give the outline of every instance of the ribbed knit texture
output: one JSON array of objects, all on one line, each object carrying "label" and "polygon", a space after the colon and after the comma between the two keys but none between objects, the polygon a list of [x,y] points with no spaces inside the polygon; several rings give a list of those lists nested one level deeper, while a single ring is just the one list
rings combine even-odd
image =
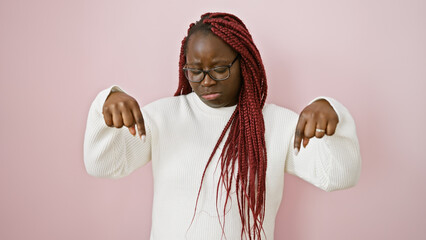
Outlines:
[{"label": "ribbed knit texture", "polygon": [[[147,133],[145,144],[139,138],[131,135],[127,127],[117,128],[109,127],[105,124],[102,112],[103,104],[111,91],[125,91],[116,84],[100,92],[93,101],[89,111],[84,141],[84,161],[88,174],[98,177],[120,178],[128,175],[151,160],[154,180],[154,189],[152,219],[151,240],[201,240],[221,240],[222,230],[218,220],[216,208],[216,189],[221,167],[217,164],[224,142],[223,140],[207,171],[202,188],[195,218],[192,226],[188,228],[194,213],[195,203],[203,171],[207,161],[223,129],[236,107],[212,108],[204,104],[195,93],[174,97],[164,98],[153,102],[141,108]],[[354,120],[346,108],[334,99],[327,97],[316,97],[312,102],[319,98],[326,99],[338,114],[339,120],[335,134],[331,136],[325,136],[321,139],[311,138],[306,150],[303,146],[298,156],[294,156],[293,149],[294,134],[299,115],[292,111],[273,104],[266,104],[263,110],[265,125],[265,137],[268,160],[268,166],[266,176],[266,212],[263,226],[266,234],[262,239],[273,240],[276,215],[281,202],[284,184],[284,172],[295,175],[326,191],[331,191],[353,187],[360,177],[361,161],[359,147]],[[226,238],[232,240],[240,239],[241,223],[235,193],[234,185],[227,207],[225,227]],[[223,220],[223,205],[226,193],[224,189],[219,195],[218,212]]]}]

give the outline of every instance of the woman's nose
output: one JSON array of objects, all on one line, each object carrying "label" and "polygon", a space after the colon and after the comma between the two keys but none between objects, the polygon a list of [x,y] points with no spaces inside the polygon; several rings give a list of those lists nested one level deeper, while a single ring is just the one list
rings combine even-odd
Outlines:
[{"label": "woman's nose", "polygon": [[201,86],[206,87],[208,87],[216,84],[216,81],[211,78],[209,74],[206,74],[206,75],[202,82],[201,81]]}]

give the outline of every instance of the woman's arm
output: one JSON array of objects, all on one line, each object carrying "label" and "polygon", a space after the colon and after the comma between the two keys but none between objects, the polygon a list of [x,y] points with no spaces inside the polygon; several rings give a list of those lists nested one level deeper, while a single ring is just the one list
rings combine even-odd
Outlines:
[{"label": "woman's arm", "polygon": [[101,91],[96,97],[92,103],[89,111],[84,139],[84,161],[87,172],[91,175],[96,177],[111,178],[120,178],[128,175],[138,168],[144,165],[151,160],[151,125],[149,117],[143,109],[140,109],[143,117],[146,136],[143,142],[141,138],[132,135],[126,126],[118,128],[113,126],[107,126],[106,121],[112,120],[104,118],[103,110],[105,102],[111,92],[125,92],[118,86],[112,86],[107,89]]},{"label": "woman's arm", "polygon": [[[313,137],[303,145],[307,144],[305,148],[301,147],[299,153],[294,146],[300,146],[300,138],[306,138],[304,129],[300,129],[301,115],[299,116],[298,123],[294,122],[295,129],[288,150],[286,162],[285,171],[291,174],[295,175],[328,192],[348,188],[355,186],[359,179],[361,168],[361,159],[359,145],[354,121],[348,110],[340,102],[328,97],[319,97],[310,102],[312,103],[320,99],[326,99],[337,115],[338,122],[334,129],[325,129],[332,132],[331,136],[326,134],[321,138]],[[305,120],[307,128],[310,124],[314,129],[323,124],[315,123],[308,124],[309,120]],[[314,136],[319,133],[315,132]],[[309,116],[315,114],[310,113]]]}]

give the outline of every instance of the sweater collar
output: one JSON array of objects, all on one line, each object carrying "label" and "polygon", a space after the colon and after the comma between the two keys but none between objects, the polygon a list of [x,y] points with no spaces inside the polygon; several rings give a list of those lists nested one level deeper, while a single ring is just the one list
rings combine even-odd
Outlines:
[{"label": "sweater collar", "polygon": [[195,92],[190,92],[192,93],[187,94],[189,100],[198,108],[202,111],[210,115],[231,116],[234,111],[235,110],[237,105],[226,107],[214,108],[207,105],[201,100]]}]

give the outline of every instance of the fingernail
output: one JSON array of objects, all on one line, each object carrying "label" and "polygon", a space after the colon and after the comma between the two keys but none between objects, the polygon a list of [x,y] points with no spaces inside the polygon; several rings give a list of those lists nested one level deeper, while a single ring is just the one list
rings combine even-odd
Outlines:
[{"label": "fingernail", "polygon": [[294,152],[295,156],[297,156],[299,151],[298,148],[294,148]]},{"label": "fingernail", "polygon": [[144,135],[142,135],[141,138],[142,142],[145,143],[146,136]]}]

